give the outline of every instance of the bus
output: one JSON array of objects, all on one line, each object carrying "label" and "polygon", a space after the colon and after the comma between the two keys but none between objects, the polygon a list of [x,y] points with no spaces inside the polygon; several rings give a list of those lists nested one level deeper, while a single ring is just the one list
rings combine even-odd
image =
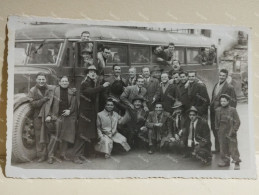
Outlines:
[{"label": "bus", "polygon": [[[202,64],[199,57],[204,49],[216,44],[213,40],[208,37],[201,35],[177,33],[173,32],[124,27],[114,26],[98,26],[82,24],[34,24],[22,29],[15,30],[15,46],[14,107],[13,136],[12,145],[13,143],[12,160],[18,162],[24,162],[29,161],[36,157],[35,138],[32,120],[32,109],[26,96],[29,91],[35,84],[35,77],[38,72],[44,72],[47,76],[48,84],[57,85],[57,78],[61,75],[67,75],[70,80],[70,85],[79,91],[86,67],[82,64],[82,44],[92,44],[91,58],[93,59],[93,64],[97,64],[97,54],[101,52],[100,48],[109,47],[111,51],[104,69],[104,76],[109,76],[112,72],[112,65],[117,64],[121,65],[122,77],[126,78],[130,67],[135,67],[140,74],[142,67],[149,67],[155,77],[161,70],[161,65],[154,61],[154,49],[158,46],[167,47],[170,42],[174,43],[175,47],[175,52],[182,68],[186,71],[195,71],[199,79],[205,84],[210,95],[214,85],[217,81],[218,77],[218,69],[217,58],[212,65],[206,65]],[[86,42],[80,41],[82,31],[89,31],[91,40]],[[44,57],[37,54],[44,54]]]}]

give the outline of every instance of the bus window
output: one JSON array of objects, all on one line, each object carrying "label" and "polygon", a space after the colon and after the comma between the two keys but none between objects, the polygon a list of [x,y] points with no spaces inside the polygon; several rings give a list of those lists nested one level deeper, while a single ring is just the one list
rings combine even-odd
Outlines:
[{"label": "bus window", "polygon": [[23,65],[25,64],[26,56],[27,58],[28,47],[29,43],[15,43],[15,65]]},{"label": "bus window", "polygon": [[187,64],[200,64],[200,54],[199,56],[200,52],[200,49],[198,48],[187,48]]},{"label": "bus window", "polygon": [[93,42],[78,42],[77,45],[78,62],[77,66],[80,67],[87,67],[91,65],[93,65]]},{"label": "bus window", "polygon": [[59,50],[60,52],[61,43],[53,43],[55,42],[47,43],[42,42],[38,43],[32,43],[29,58],[28,64],[56,64],[58,58]]},{"label": "bus window", "polygon": [[175,48],[175,59],[179,60],[181,64],[184,64],[185,63],[185,59],[184,54],[185,53],[184,48]]},{"label": "bus window", "polygon": [[107,62],[108,67],[110,64],[110,66],[116,63],[118,64],[125,65],[127,64],[127,47],[122,45],[104,45],[109,47],[111,51],[111,53],[108,57]]},{"label": "bus window", "polygon": [[149,47],[131,47],[130,49],[131,63],[134,64],[144,64],[149,63],[150,59],[149,52]]}]

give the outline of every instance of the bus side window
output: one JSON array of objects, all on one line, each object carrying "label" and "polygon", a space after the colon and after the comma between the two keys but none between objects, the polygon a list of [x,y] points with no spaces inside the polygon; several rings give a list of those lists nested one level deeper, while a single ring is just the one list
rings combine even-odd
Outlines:
[{"label": "bus side window", "polygon": [[187,48],[187,64],[200,64],[200,49],[198,48]]},{"label": "bus side window", "polygon": [[175,54],[175,57],[174,58],[180,61],[181,64],[185,64],[185,55],[184,57],[185,52],[184,48],[175,48],[175,52],[174,50]]},{"label": "bus side window", "polygon": [[108,67],[110,64],[110,66],[116,63],[122,65],[126,65],[127,63],[127,46],[121,45],[104,45],[109,47],[111,51],[111,53],[108,57],[107,62]]},{"label": "bus side window", "polygon": [[149,63],[150,59],[149,47],[139,46],[134,46],[130,48],[131,63],[134,64],[145,64]]}]

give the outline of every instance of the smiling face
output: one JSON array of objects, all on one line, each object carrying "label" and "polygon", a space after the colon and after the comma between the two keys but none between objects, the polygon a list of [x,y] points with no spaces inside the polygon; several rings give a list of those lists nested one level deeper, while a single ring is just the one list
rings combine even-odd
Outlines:
[{"label": "smiling face", "polygon": [[115,66],[113,70],[115,76],[120,76],[121,74],[121,67],[119,66]]},{"label": "smiling face", "polygon": [[229,102],[229,100],[227,98],[223,97],[220,98],[220,103],[222,107],[224,107],[228,106]]},{"label": "smiling face", "polygon": [[150,76],[150,72],[149,68],[143,68],[142,70],[142,74],[145,78],[149,78]]},{"label": "smiling face", "polygon": [[142,101],[140,100],[135,100],[133,103],[134,107],[137,109],[141,108],[142,104]]},{"label": "smiling face", "polygon": [[90,34],[88,33],[83,33],[81,36],[81,41],[89,41],[90,39]]},{"label": "smiling face", "polygon": [[164,73],[162,74],[161,75],[161,79],[162,83],[167,83],[169,80],[168,74]]},{"label": "smiling face", "polygon": [[113,111],[114,107],[114,103],[111,101],[107,101],[105,107],[106,111],[110,112]]},{"label": "smiling face", "polygon": [[45,76],[41,75],[38,75],[36,79],[36,82],[40,87],[45,86],[47,81]]},{"label": "smiling face", "polygon": [[136,84],[139,88],[142,88],[144,85],[144,79],[142,78],[138,78]]},{"label": "smiling face", "polygon": [[224,82],[227,78],[227,74],[223,72],[220,72],[219,75],[219,81],[220,83]]},{"label": "smiling face", "polygon": [[174,60],[173,63],[173,69],[175,70],[179,70],[180,68],[180,64],[178,60]]},{"label": "smiling face", "polygon": [[194,72],[190,72],[189,74],[188,72],[188,76],[189,82],[193,83],[196,79],[196,74]]},{"label": "smiling face", "polygon": [[61,78],[60,82],[59,80],[59,85],[63,88],[68,88],[69,84],[69,81],[67,77],[62,77],[64,78]]},{"label": "smiling face", "polygon": [[175,73],[173,76],[174,81],[177,85],[180,81],[180,78],[179,73]]},{"label": "smiling face", "polygon": [[173,52],[175,48],[174,45],[169,45],[168,48],[169,51],[172,52]]},{"label": "smiling face", "polygon": [[161,114],[163,110],[163,108],[162,104],[156,104],[155,108],[155,112],[158,114]]},{"label": "smiling face", "polygon": [[130,78],[134,78],[136,75],[136,69],[129,69],[129,76]]},{"label": "smiling face", "polygon": [[185,74],[180,74],[180,79],[181,83],[186,83],[186,82],[188,78]]},{"label": "smiling face", "polygon": [[87,76],[94,80],[94,78],[95,80],[97,76],[96,71],[92,70],[89,70]]}]

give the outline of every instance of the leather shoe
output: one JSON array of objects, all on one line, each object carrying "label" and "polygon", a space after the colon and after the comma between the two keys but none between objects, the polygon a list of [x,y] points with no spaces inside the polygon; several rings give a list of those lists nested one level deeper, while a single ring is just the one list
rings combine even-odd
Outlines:
[{"label": "leather shoe", "polygon": [[46,158],[47,157],[43,156],[39,158],[38,161],[39,163],[42,162],[46,160]]},{"label": "leather shoe", "polygon": [[240,170],[240,165],[239,164],[235,164],[234,170]]},{"label": "leather shoe", "polygon": [[53,164],[54,161],[52,157],[50,157],[49,159],[48,157],[48,162],[49,164]]},{"label": "leather shoe", "polygon": [[221,167],[226,167],[230,166],[230,163],[228,162],[222,162],[218,163],[218,166]]}]

